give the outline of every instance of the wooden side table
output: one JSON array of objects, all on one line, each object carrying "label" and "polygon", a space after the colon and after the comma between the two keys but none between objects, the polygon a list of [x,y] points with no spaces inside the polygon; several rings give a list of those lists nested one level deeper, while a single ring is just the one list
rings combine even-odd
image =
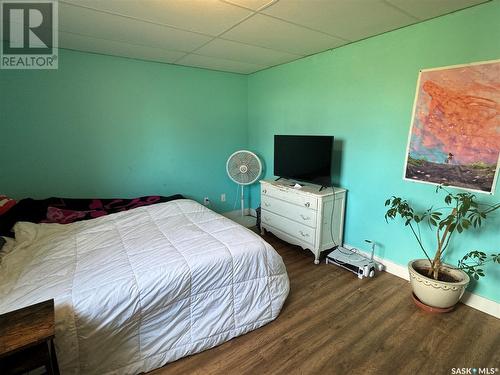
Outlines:
[{"label": "wooden side table", "polygon": [[55,336],[54,313],[54,299],[30,306],[1,315],[0,316],[0,374],[21,374],[35,369],[44,366],[46,373],[58,375],[59,371],[53,340]]}]

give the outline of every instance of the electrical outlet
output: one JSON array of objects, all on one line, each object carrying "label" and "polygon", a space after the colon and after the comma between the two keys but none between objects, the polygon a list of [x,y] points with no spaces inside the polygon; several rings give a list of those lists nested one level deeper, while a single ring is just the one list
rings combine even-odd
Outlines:
[{"label": "electrical outlet", "polygon": [[206,207],[207,206],[210,204],[210,201],[208,197],[204,197],[203,203]]},{"label": "electrical outlet", "polygon": [[223,202],[227,201],[226,200],[226,194],[224,193],[222,193],[220,197],[220,201]]}]

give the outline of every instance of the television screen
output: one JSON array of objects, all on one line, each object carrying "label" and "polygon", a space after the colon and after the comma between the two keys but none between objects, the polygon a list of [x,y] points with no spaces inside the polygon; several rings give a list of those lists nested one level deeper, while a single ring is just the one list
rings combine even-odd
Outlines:
[{"label": "television screen", "polygon": [[274,140],[274,175],[285,178],[312,183],[325,186],[331,186],[331,172],[333,136],[310,136],[288,135],[275,135]]}]

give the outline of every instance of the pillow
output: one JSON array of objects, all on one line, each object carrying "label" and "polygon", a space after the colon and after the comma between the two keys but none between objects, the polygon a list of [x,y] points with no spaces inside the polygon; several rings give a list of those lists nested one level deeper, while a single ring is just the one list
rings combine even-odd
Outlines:
[{"label": "pillow", "polygon": [[16,203],[16,201],[4,195],[0,195],[0,215],[2,215],[4,214],[13,207]]}]

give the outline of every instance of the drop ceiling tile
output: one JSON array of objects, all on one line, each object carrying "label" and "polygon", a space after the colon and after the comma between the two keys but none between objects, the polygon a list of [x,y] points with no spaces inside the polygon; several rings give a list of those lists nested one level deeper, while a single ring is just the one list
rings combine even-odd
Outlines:
[{"label": "drop ceiling tile", "polygon": [[185,55],[185,53],[174,51],[170,51],[154,48],[141,46],[120,42],[116,42],[102,39],[98,39],[64,32],[59,32],[59,43],[60,47],[70,49],[116,56],[120,56],[159,62],[172,63]]},{"label": "drop ceiling tile", "polygon": [[[249,73],[293,60],[301,56],[319,52],[345,44],[349,40],[357,40],[415,22],[419,19],[426,19],[488,1],[482,0],[285,0],[275,1],[260,14],[252,14],[251,10],[240,8],[258,9],[272,0],[146,0],[60,0],[60,46],[64,48],[156,61],[241,73]],[[217,33],[224,28],[235,24],[245,18],[243,22],[216,39],[199,33],[180,30],[190,29],[211,33]],[[80,4],[100,10],[86,8]]]},{"label": "drop ceiling tile", "polygon": [[342,45],[346,42],[334,37],[317,32],[285,22],[263,15],[257,14],[221,36],[224,39],[236,41],[300,55],[307,55]]},{"label": "drop ceiling tile", "polygon": [[84,8],[61,3],[59,6],[59,29],[64,31],[96,38],[104,39],[157,48],[172,50],[189,52],[199,47],[211,39],[210,37],[144,22],[100,12]]},{"label": "drop ceiling tile", "polygon": [[270,66],[288,62],[300,58],[301,56],[250,45],[243,44],[227,40],[216,39],[196,51],[196,53],[201,55],[225,59],[249,63],[253,64]]},{"label": "drop ceiling tile", "polygon": [[63,0],[66,2],[137,18],[149,21],[177,27],[186,30],[194,31],[211,35],[216,35],[220,33],[252,13],[253,12],[218,0],[150,0],[146,1],[116,0]]},{"label": "drop ceiling tile", "polygon": [[245,74],[251,73],[265,68],[265,66],[262,66],[235,61],[228,60],[215,58],[207,56],[203,56],[194,54],[189,54],[182,58],[176,62],[177,64],[211,69],[215,70],[226,71]]},{"label": "drop ceiling tile", "polygon": [[275,2],[275,0],[221,0],[227,3],[230,3],[239,5],[253,10],[257,10],[268,4]]},{"label": "drop ceiling tile", "polygon": [[362,39],[366,37],[375,35],[410,24],[415,23],[417,19],[409,16],[380,0],[317,0],[313,1],[307,0],[284,0],[276,3],[263,11],[264,13],[321,31],[345,39],[353,41]]},{"label": "drop ceiling tile", "polygon": [[489,1],[490,0],[438,0],[440,1],[432,0],[387,0],[385,1],[401,9],[422,20],[431,18],[455,11],[456,10],[461,9]]}]

